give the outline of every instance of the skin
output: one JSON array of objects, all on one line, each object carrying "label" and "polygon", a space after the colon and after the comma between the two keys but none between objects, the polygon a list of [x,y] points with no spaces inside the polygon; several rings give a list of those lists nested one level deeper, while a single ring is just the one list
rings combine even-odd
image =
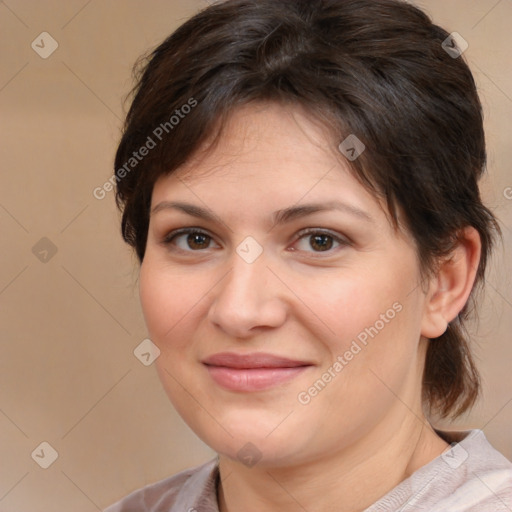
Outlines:
[{"label": "skin", "polygon": [[[428,338],[441,335],[463,307],[472,288],[480,252],[479,236],[471,227],[465,230],[460,245],[430,280],[422,283],[414,241],[405,230],[395,230],[383,205],[355,179],[331,135],[300,109],[267,104],[247,106],[234,112],[217,146],[211,152],[198,152],[186,165],[170,176],[161,177],[154,186],[151,209],[165,201],[181,201],[208,209],[216,220],[200,219],[173,208],[162,208],[151,214],[146,252],[140,271],[140,297],[150,336],[161,352],[156,364],[166,392],[180,414],[197,435],[219,454],[221,479],[218,495],[220,511],[296,511],[302,507],[310,512],[363,510],[449,446],[432,430],[421,409],[421,378]],[[313,365],[291,380],[267,390],[248,393],[225,390],[213,381],[202,361],[216,352],[257,353],[264,352],[309,362]],[[306,406],[298,401],[298,394],[310,388],[365,329],[371,326],[397,302],[401,308]],[[290,206],[341,201],[365,212],[363,217],[345,209],[318,212],[273,226],[272,213]],[[264,251],[250,264],[235,251],[248,235],[254,238]],[[327,231],[342,241],[327,237],[328,250],[320,251],[312,234],[300,234],[306,227]],[[198,227],[208,236],[198,239],[182,235],[164,243],[164,239],[178,228]],[[251,468],[236,457],[239,450],[250,441],[253,456],[262,457]]]}]

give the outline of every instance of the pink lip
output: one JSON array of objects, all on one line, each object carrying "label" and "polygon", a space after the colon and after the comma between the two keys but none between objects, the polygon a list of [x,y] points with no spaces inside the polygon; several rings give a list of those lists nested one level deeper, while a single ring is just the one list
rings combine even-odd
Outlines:
[{"label": "pink lip", "polygon": [[212,379],[221,386],[232,391],[243,391],[247,392],[264,390],[285,382],[291,380],[313,364],[305,361],[293,360],[265,353],[259,353],[243,355],[232,353],[220,353],[209,357],[203,361]]}]

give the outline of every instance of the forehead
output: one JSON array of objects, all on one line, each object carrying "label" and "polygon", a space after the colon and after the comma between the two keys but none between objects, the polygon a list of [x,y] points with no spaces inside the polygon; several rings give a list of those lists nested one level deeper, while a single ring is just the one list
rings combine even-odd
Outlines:
[{"label": "forehead", "polygon": [[257,104],[242,107],[233,112],[226,123],[216,144],[210,148],[209,140],[182,166],[168,176],[160,177],[155,186],[153,201],[162,200],[178,182],[202,191],[221,190],[242,193],[246,196],[265,196],[286,194],[288,200],[300,201],[302,197],[310,199],[321,199],[327,192],[332,197],[341,194],[346,198],[359,196],[359,201],[376,202],[374,195],[364,188],[353,175],[346,160],[337,149],[338,143],[327,128],[298,107],[287,107],[276,104]]}]

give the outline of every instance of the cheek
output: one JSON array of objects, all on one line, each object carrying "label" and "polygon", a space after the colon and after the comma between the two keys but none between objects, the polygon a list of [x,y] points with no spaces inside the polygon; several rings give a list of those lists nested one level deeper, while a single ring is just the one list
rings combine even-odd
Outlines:
[{"label": "cheek", "polygon": [[410,290],[407,285],[408,279],[400,276],[390,279],[388,272],[384,277],[381,272],[343,272],[335,279],[331,275],[324,279],[302,280],[296,289],[298,297],[304,297],[305,305],[311,305],[311,310],[317,313],[317,320],[321,321],[321,326],[316,334],[320,334],[320,330],[325,333],[324,339],[331,352],[335,352],[336,357],[346,351],[353,340],[358,340],[363,345],[379,334],[382,338],[402,324],[403,310],[408,300],[407,294]]},{"label": "cheek", "polygon": [[[330,333],[324,339],[325,347],[329,354],[326,366],[322,367],[322,371],[329,370],[336,375],[343,375],[347,378],[335,378],[336,384],[333,388],[340,386],[358,399],[366,393],[377,397],[379,389],[386,394],[386,387],[379,380],[378,376],[387,383],[391,389],[395,389],[416,366],[417,345],[420,338],[421,304],[418,292],[411,293],[416,277],[416,267],[405,262],[401,265],[385,265],[381,262],[380,271],[362,273],[354,276],[349,276],[335,284],[327,285],[325,294],[317,294],[313,303],[320,307],[322,318],[328,326]],[[312,290],[308,295],[313,296]]]},{"label": "cheek", "polygon": [[151,339],[162,351],[168,344],[172,343],[174,349],[179,348],[179,343],[182,337],[174,335],[186,326],[190,315],[196,313],[201,306],[201,299],[208,289],[203,282],[199,282],[197,277],[182,274],[178,275],[170,269],[155,265],[149,260],[145,260],[141,267],[139,279],[139,291],[142,310]]}]

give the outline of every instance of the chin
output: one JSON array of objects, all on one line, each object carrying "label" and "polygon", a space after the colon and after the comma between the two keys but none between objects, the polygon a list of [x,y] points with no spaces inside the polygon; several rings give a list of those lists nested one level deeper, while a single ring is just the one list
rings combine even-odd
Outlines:
[{"label": "chin", "polygon": [[278,467],[298,463],[306,453],[311,440],[308,441],[306,432],[303,427],[299,438],[298,427],[291,424],[287,425],[279,425],[283,418],[276,422],[274,418],[264,418],[260,412],[257,419],[255,414],[244,414],[239,412],[235,419],[226,418],[221,424],[228,425],[226,429],[229,433],[220,428],[212,428],[211,417],[209,423],[199,425],[192,421],[188,423],[192,430],[209,446],[219,454],[239,462],[249,467],[257,462],[258,467]]}]

